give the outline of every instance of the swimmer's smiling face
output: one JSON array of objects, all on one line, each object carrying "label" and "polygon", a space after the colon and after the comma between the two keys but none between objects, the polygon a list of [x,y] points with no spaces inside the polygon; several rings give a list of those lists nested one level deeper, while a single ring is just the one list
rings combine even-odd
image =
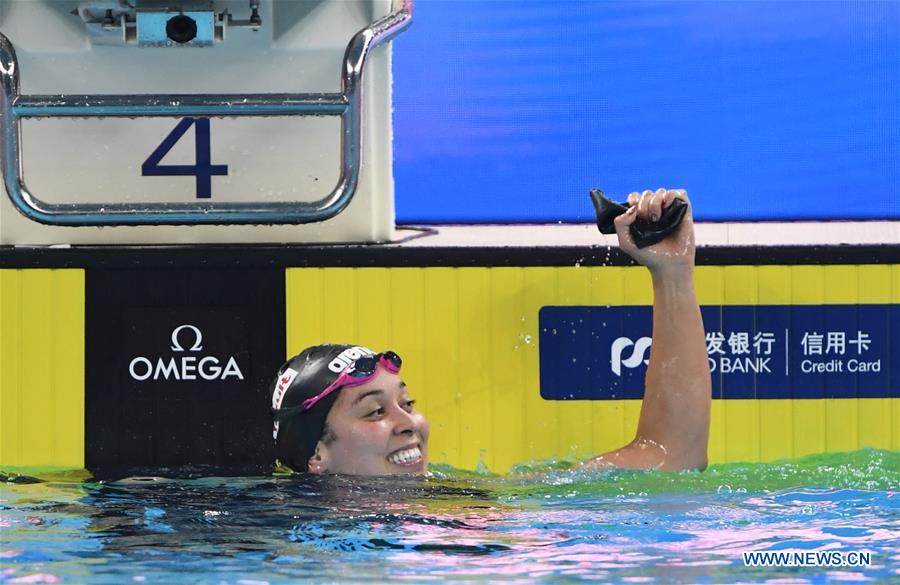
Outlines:
[{"label": "swimmer's smiling face", "polygon": [[398,375],[379,368],[378,375],[363,385],[342,388],[326,420],[326,433],[317,445],[316,452],[309,460],[309,472],[314,473],[332,473],[360,475],[422,474],[427,469],[427,446],[429,427],[425,417],[416,410],[405,384]]}]

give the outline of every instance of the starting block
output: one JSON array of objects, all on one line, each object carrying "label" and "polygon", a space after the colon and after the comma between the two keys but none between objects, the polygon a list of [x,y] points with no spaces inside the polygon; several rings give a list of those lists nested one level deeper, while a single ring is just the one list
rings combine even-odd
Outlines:
[{"label": "starting block", "polygon": [[412,0],[87,0],[37,0],[26,2],[0,0],[0,146],[6,197],[0,198],[0,245],[374,242],[391,240],[394,228],[392,156],[390,39],[409,26],[412,16]]}]

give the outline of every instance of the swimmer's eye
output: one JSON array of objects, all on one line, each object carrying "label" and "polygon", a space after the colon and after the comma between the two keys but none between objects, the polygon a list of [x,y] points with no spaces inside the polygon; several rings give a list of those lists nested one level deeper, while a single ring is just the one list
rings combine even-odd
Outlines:
[{"label": "swimmer's eye", "polygon": [[[385,414],[385,409],[382,407],[380,407],[367,413],[363,418],[377,418]],[[411,412],[416,402],[415,400],[407,400],[400,403],[402,409],[407,412]]]}]

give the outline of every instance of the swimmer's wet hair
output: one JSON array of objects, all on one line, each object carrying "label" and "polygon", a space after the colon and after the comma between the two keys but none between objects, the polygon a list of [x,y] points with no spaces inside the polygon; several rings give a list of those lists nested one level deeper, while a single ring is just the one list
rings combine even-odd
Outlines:
[{"label": "swimmer's wet hair", "polygon": [[[316,395],[336,380],[339,374],[329,369],[328,365],[345,351],[358,346],[346,344],[324,344],[307,348],[283,364],[269,388],[272,399],[273,416],[279,410],[286,414],[292,410],[293,414],[280,418],[276,416],[275,454],[280,463],[298,472],[308,472],[308,460],[313,456],[319,440],[327,439],[326,419],[341,390],[330,393],[319,401],[309,411],[298,411],[303,401]],[[279,391],[282,397],[278,401]]]}]

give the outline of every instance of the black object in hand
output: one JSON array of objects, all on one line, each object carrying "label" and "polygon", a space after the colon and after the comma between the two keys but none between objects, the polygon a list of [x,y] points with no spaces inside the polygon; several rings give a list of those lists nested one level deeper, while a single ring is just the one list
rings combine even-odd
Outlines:
[{"label": "black object in hand", "polygon": [[[663,209],[660,219],[656,222],[648,222],[638,218],[630,227],[630,232],[637,247],[642,248],[658,243],[677,229],[685,215],[688,206],[682,199],[675,199],[667,208]],[[597,227],[602,234],[616,234],[614,219],[628,210],[628,205],[614,202],[606,197],[600,189],[592,189],[590,194],[597,216]]]}]

